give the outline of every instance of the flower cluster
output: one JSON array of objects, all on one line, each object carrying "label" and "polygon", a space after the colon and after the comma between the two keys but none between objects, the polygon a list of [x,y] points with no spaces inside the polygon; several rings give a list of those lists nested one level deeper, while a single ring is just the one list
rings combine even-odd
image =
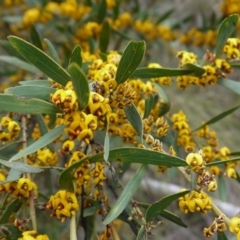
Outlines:
[{"label": "flower cluster", "polygon": [[68,192],[64,190],[61,190],[56,193],[56,194],[51,196],[47,204],[47,209],[51,210],[52,212],[51,216],[53,217],[55,216],[63,222],[68,218],[66,217],[70,217],[76,214],[74,213],[79,210],[79,205],[76,197],[74,193]]},{"label": "flower cluster", "polygon": [[202,192],[192,191],[184,196],[179,198],[179,207],[181,211],[187,214],[189,212],[198,212],[207,213],[207,211],[211,210],[212,206],[212,201],[210,197],[204,192]]},{"label": "flower cluster", "polygon": [[231,219],[230,220],[229,226],[229,230],[235,234],[236,234],[237,239],[240,239],[240,217],[238,216],[236,216]]},{"label": "flower cluster", "polygon": [[5,116],[7,117],[2,117],[0,124],[0,141],[2,141],[3,145],[6,142],[14,140],[19,136],[21,129],[19,125],[16,121],[12,120],[12,118]]},{"label": "flower cluster", "polygon": [[[203,57],[205,64],[201,67],[206,71],[202,74],[203,75],[199,77],[188,75],[178,76],[177,79],[178,87],[183,90],[184,89],[190,84],[194,84],[203,87],[208,84],[210,85],[214,85],[216,84],[219,77],[224,77],[232,71],[231,67],[228,61],[224,59],[215,58],[215,56],[208,51],[206,51],[206,53]],[[196,64],[197,62],[197,57],[194,53],[183,51],[181,51],[177,53],[177,57],[181,59],[179,63],[180,67],[184,67],[187,63]],[[234,57],[239,55],[239,49],[238,51],[239,46],[235,43],[239,40],[237,39],[228,39],[223,52],[227,54],[227,56],[231,55],[231,58],[236,58]]]},{"label": "flower cluster", "polygon": [[51,150],[47,148],[42,148],[44,149],[39,149],[36,153],[28,155],[27,158],[27,162],[29,165],[40,166],[56,166],[56,165],[58,162],[58,157],[56,152],[52,152]]},{"label": "flower cluster", "polygon": [[209,238],[213,236],[214,236],[215,231],[216,232],[222,232],[226,230],[227,230],[226,224],[225,224],[223,219],[222,216],[220,216],[216,218],[215,219],[212,223],[208,228],[204,228],[203,232],[204,236],[205,237]]},{"label": "flower cluster", "polygon": [[37,189],[37,185],[29,179],[27,178],[21,178],[16,182],[10,182],[3,185],[6,192],[11,193],[14,198],[20,198],[18,199],[27,198],[32,194],[31,191],[33,191],[36,196],[38,194]]},{"label": "flower cluster", "polygon": [[36,231],[32,230],[30,231],[24,231],[22,234],[22,238],[18,238],[18,240],[49,240],[48,236],[46,234],[42,235],[38,235]]},{"label": "flower cluster", "polygon": [[195,144],[193,140],[193,137],[191,133],[191,129],[188,123],[188,120],[186,116],[183,112],[184,111],[179,111],[179,112],[172,115],[173,129],[177,130],[177,142],[179,146],[187,147],[190,146],[195,146]]}]

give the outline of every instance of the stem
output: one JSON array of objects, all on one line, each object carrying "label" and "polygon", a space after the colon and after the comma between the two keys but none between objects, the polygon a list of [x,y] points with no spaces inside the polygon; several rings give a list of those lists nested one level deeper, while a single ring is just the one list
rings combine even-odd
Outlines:
[{"label": "stem", "polygon": [[114,223],[109,223],[108,225],[110,229],[114,240],[120,240],[119,236],[114,225],[112,224]]},{"label": "stem", "polygon": [[77,240],[76,227],[76,222],[75,215],[73,215],[70,220],[70,240]]},{"label": "stem", "polygon": [[[214,214],[218,217],[222,216],[223,219],[225,224],[226,224],[227,227],[229,227],[229,223],[230,221],[228,217],[212,202],[212,209],[211,209]],[[182,173],[185,178],[186,179],[190,182],[192,181],[191,178],[191,176],[185,171],[184,167],[178,167],[178,170]]]},{"label": "stem", "polygon": [[[29,196],[29,206],[30,210],[29,210],[32,223],[33,229],[33,230],[37,231],[37,226],[36,215],[34,203],[34,192],[35,191],[31,190]],[[27,121],[26,116],[23,115],[21,119],[22,123],[22,136],[23,148],[24,150],[27,146]],[[29,173],[24,173],[24,176],[30,180],[31,180],[31,174]],[[27,164],[27,156],[25,156],[24,159],[24,163]]]},{"label": "stem", "polygon": [[229,223],[230,221],[228,217],[224,214],[223,213],[213,202],[212,205],[212,209],[211,209],[214,214],[219,217],[220,216],[222,216],[222,220],[223,219],[226,226],[229,227]]}]

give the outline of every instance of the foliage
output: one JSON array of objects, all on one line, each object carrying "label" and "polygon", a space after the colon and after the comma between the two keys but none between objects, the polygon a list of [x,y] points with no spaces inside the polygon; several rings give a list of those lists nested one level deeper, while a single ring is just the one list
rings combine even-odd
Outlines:
[{"label": "foliage", "polygon": [[[1,26],[1,61],[0,108],[1,115],[0,128],[0,184],[1,200],[0,217],[1,239],[86,239],[131,239],[119,229],[126,227],[131,230],[135,239],[148,239],[156,230],[167,229],[160,217],[185,229],[188,223],[183,220],[183,215],[171,210],[176,202],[179,210],[185,214],[208,214],[212,223],[202,229],[204,237],[216,236],[220,239],[228,239],[225,233],[229,230],[240,239],[240,219],[238,215],[230,219],[217,207],[211,194],[218,189],[220,199],[228,200],[226,184],[231,177],[239,183],[238,162],[239,150],[230,149],[226,146],[220,147],[217,132],[210,130],[210,126],[239,110],[240,104],[219,110],[219,114],[192,130],[188,116],[180,109],[174,114],[171,107],[176,99],[170,99],[167,88],[175,83],[181,91],[192,85],[203,88],[207,86],[214,88],[217,84],[239,95],[240,82],[232,79],[239,70],[240,47],[238,7],[226,0],[222,6],[222,17],[218,18],[213,13],[209,19],[202,13],[197,13],[202,19],[202,26],[186,30],[194,16],[187,16],[174,22],[177,17],[175,8],[166,9],[160,14],[156,14],[153,7],[146,11],[136,0],[131,3],[115,0],[85,1],[68,0],[64,1],[39,1],[5,0],[1,3],[0,15],[3,20]],[[156,201],[148,199],[142,193],[145,179],[159,175],[165,176],[176,169],[179,173],[181,188],[180,192],[161,197],[156,193]],[[166,49],[174,50],[179,61],[177,68],[174,64],[164,67],[156,60],[156,55],[167,55]],[[48,219],[54,217],[51,228],[45,228],[46,214]],[[131,177],[127,183],[123,184],[126,175]],[[158,7],[158,1],[152,1]],[[97,216],[101,215],[102,223]],[[165,46],[162,53],[160,47]]]}]

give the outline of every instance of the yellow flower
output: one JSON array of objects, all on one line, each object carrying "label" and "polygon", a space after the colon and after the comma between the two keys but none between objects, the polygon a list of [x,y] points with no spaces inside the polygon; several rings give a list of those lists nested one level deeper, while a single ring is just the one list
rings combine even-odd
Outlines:
[{"label": "yellow flower", "polygon": [[197,153],[192,153],[188,154],[188,155],[186,159],[186,163],[187,161],[188,165],[193,166],[199,166],[203,164],[203,159],[201,154]]},{"label": "yellow flower", "polygon": [[193,54],[195,53],[185,51],[181,51],[177,53],[176,57],[180,58],[180,67],[182,67],[188,63],[190,63],[194,64],[198,61],[196,61],[197,59],[197,55]]},{"label": "yellow flower", "polygon": [[51,210],[52,210],[53,214],[51,215],[55,216],[63,222],[65,221],[67,217],[70,217],[74,215],[75,213],[79,208],[78,202],[76,197],[74,193],[68,192],[64,190],[59,190],[55,195],[51,196],[49,202],[48,200],[47,208]]},{"label": "yellow flower", "polygon": [[18,238],[18,240],[49,240],[48,236],[46,234],[42,235],[37,235],[36,231],[32,230],[30,231],[26,231],[22,233],[23,237],[22,238]]},{"label": "yellow flower", "polygon": [[238,216],[233,217],[231,220],[230,218],[229,226],[229,230],[234,233],[237,234],[240,232],[240,217]]}]

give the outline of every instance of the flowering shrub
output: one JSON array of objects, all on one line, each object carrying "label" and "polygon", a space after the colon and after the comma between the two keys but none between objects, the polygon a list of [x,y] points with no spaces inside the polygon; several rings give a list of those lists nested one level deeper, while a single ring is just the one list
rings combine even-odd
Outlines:
[{"label": "flowering shrub", "polygon": [[[220,146],[217,132],[212,130],[210,126],[236,111],[240,105],[224,110],[219,114],[193,130],[189,118],[184,111],[172,112],[171,107],[175,99],[169,100],[166,87],[176,85],[181,91],[194,85],[202,88],[209,84],[212,88],[218,84],[240,95],[238,82],[230,79],[239,67],[240,49],[240,41],[238,37],[240,2],[234,1],[225,1],[221,6],[224,19],[212,21],[213,26],[205,29],[192,28],[188,31],[182,30],[181,25],[187,24],[187,20],[173,24],[167,24],[175,9],[170,9],[157,19],[152,18],[153,14],[141,13],[137,6],[115,0],[87,1],[83,3],[74,0],[60,1],[36,1],[35,5],[31,1],[3,0],[0,12],[3,22],[0,26],[2,40],[0,44],[5,51],[0,57],[0,61],[15,66],[17,70],[6,67],[0,70],[3,80],[1,84],[0,105],[1,118],[0,125],[0,165],[0,188],[1,196],[0,227],[1,239],[67,239],[74,240],[82,238],[87,239],[119,239],[124,235],[120,229],[124,221],[132,232],[127,239],[146,239],[153,234],[154,229],[167,228],[163,221],[159,221],[159,216],[181,227],[188,227],[182,219],[184,214],[209,214],[212,223],[201,230],[206,238],[216,235],[220,239],[228,239],[225,233],[229,230],[240,240],[240,216],[230,216],[216,205],[213,192],[224,188],[224,182],[231,178],[240,182],[237,166],[239,159],[240,152],[235,152],[227,146]],[[180,191],[166,196],[155,202],[149,202],[142,196],[139,201],[135,193],[142,189],[141,183],[150,168],[165,175],[172,170],[179,171],[181,178],[186,180]],[[159,40],[171,48],[174,43],[182,47],[175,53],[178,67],[165,67],[146,54],[148,49],[153,49]],[[136,170],[127,184],[122,183],[123,174],[132,168]],[[180,214],[166,209],[175,202],[179,205]],[[122,52],[119,46],[126,38],[128,42]],[[201,54],[196,48],[205,50]]]}]

